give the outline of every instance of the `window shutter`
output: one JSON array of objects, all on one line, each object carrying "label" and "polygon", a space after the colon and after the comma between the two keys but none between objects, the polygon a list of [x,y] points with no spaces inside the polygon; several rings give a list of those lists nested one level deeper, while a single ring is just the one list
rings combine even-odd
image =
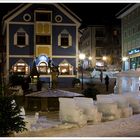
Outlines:
[{"label": "window shutter", "polygon": [[26,38],[24,39],[26,39],[25,42],[26,45],[29,45],[29,37],[27,33],[25,35]]},{"label": "window shutter", "polygon": [[59,34],[58,37],[58,46],[61,46],[61,34]]},{"label": "window shutter", "polygon": [[72,35],[71,37],[70,33],[68,37],[70,38],[68,38],[69,40],[69,46],[72,46]]},{"label": "window shutter", "polygon": [[15,33],[14,36],[14,45],[17,45],[17,33]]}]

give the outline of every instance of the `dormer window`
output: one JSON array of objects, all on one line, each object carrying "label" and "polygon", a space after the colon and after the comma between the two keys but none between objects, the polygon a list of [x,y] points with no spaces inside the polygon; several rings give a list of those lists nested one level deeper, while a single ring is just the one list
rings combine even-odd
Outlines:
[{"label": "dormer window", "polygon": [[70,63],[69,64],[67,60],[63,60],[59,65],[59,69],[60,75],[73,75],[73,67]]},{"label": "dormer window", "polygon": [[72,46],[72,37],[68,31],[67,30],[63,30],[58,36],[58,46],[62,47],[63,48],[67,48],[71,46]]},{"label": "dormer window", "polygon": [[14,35],[14,46],[21,47],[25,47],[29,45],[29,37],[27,33],[22,29],[19,29]]},{"label": "dormer window", "polygon": [[12,66],[12,72],[17,74],[20,75],[25,75],[29,74],[29,68],[28,64],[23,61],[24,60],[19,60],[17,63]]}]

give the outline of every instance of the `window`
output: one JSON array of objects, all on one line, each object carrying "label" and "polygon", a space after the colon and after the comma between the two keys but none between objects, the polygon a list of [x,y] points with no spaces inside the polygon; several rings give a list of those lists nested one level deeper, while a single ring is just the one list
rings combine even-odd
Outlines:
[{"label": "window", "polygon": [[70,64],[65,60],[63,61],[59,64],[59,71],[60,75],[72,75],[73,73],[73,66]]},{"label": "window", "polygon": [[44,12],[37,12],[36,15],[36,21],[51,21],[51,12],[46,12],[48,13]]},{"label": "window", "polygon": [[104,42],[102,41],[104,40],[99,39],[97,40],[96,41],[96,46],[99,47],[103,47]]},{"label": "window", "polygon": [[25,47],[29,45],[29,37],[27,33],[22,29],[19,29],[14,35],[14,45],[18,47]]},{"label": "window", "polygon": [[25,42],[26,37],[24,32],[17,32],[17,44],[20,45],[25,45],[26,43],[25,44],[26,40]]},{"label": "window", "polygon": [[31,15],[27,13],[28,14],[24,14],[23,18],[25,22],[26,21],[27,22],[31,20]]},{"label": "window", "polygon": [[39,45],[50,45],[51,43],[51,39],[50,35],[37,35],[36,38],[36,44]]},{"label": "window", "polygon": [[58,46],[62,47],[63,48],[67,48],[71,46],[72,46],[72,37],[67,30],[63,30],[58,36]]},{"label": "window", "polygon": [[50,68],[49,68],[47,63],[45,62],[41,62],[38,66],[38,72],[41,74],[50,74]]},{"label": "window", "polygon": [[104,37],[104,31],[105,33],[104,28],[98,28],[100,29],[96,29],[96,33],[95,36],[98,37]]},{"label": "window", "polygon": [[69,38],[68,34],[61,34],[61,46],[68,46],[69,44],[69,39],[68,36]]},{"label": "window", "polygon": [[55,20],[55,21],[59,23],[60,22],[62,22],[62,16],[60,15],[56,15]]},{"label": "window", "polygon": [[14,66],[13,64],[12,69],[13,73],[17,73],[19,75],[25,75],[29,74],[29,66],[22,60],[18,61]]}]

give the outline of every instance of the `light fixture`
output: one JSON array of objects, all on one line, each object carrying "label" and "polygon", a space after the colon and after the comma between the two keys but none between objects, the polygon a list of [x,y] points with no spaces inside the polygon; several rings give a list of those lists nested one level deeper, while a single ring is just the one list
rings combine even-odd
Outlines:
[{"label": "light fixture", "polygon": [[91,60],[92,60],[92,57],[90,55],[88,59]]},{"label": "light fixture", "polygon": [[128,57],[122,57],[122,61],[124,61],[128,60]]},{"label": "light fixture", "polygon": [[84,53],[80,53],[79,56],[80,60],[84,60],[85,58],[85,54]]},{"label": "light fixture", "polygon": [[108,57],[104,56],[101,58],[105,61],[108,59],[106,58]]}]

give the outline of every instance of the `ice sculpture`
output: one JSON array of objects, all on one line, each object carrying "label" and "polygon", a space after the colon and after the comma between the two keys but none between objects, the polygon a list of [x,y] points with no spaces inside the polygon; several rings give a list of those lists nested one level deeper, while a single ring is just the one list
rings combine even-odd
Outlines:
[{"label": "ice sculpture", "polygon": [[97,109],[97,106],[94,105],[94,102],[92,98],[80,97],[74,97],[74,101],[75,100],[77,105],[83,110],[83,112],[86,116],[88,121],[92,121],[92,123],[96,123],[101,122],[102,114],[103,113],[99,113]]},{"label": "ice sculpture", "polygon": [[72,98],[61,98],[63,97],[59,98],[59,115],[60,121],[62,121],[64,123],[75,123],[79,125],[79,126],[83,126],[83,125],[87,124],[87,119],[85,115],[83,114],[83,110],[78,107],[74,99]]}]

